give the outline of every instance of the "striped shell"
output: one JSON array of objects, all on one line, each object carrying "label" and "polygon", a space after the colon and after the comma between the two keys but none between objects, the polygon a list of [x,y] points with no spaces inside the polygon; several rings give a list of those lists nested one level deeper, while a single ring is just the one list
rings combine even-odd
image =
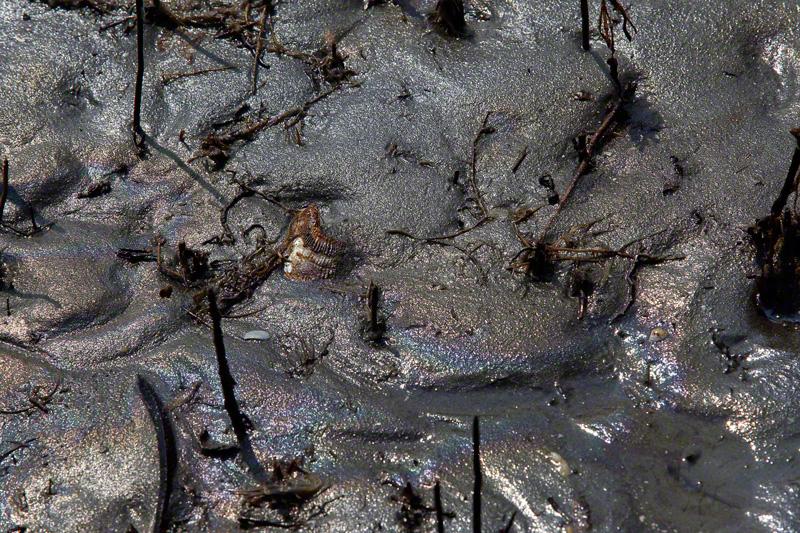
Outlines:
[{"label": "striped shell", "polygon": [[308,281],[329,278],[335,273],[339,258],[344,248],[343,243],[328,236],[322,230],[320,214],[316,205],[312,204],[296,213],[291,223],[284,242],[285,257],[284,272],[287,278],[299,281]]}]

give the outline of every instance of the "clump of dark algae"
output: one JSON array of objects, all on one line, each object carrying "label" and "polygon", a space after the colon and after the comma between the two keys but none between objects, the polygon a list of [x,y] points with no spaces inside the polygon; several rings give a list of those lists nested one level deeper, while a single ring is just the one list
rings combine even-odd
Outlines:
[{"label": "clump of dark algae", "polygon": [[[785,322],[800,322],[800,216],[797,211],[798,186],[800,185],[800,127],[791,131],[797,140],[797,144],[788,173],[780,194],[773,204],[770,214],[759,220],[748,229],[756,249],[758,263],[761,271],[756,280],[756,301],[761,311],[770,319]],[[787,205],[789,198],[793,193],[795,197],[792,207]]]}]

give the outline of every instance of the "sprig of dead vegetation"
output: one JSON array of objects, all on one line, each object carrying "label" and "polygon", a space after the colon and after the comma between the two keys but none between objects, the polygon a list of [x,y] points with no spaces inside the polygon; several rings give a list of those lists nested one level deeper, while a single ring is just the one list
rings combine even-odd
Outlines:
[{"label": "sprig of dead vegetation", "polygon": [[[576,149],[578,153],[578,164],[564,193],[558,196],[558,204],[535,239],[523,234],[519,229],[518,222],[514,222],[514,228],[517,238],[523,247],[512,259],[510,266],[511,271],[520,272],[535,279],[544,279],[553,271],[555,262],[566,261],[576,262],[597,261],[618,257],[636,261],[655,261],[656,258],[644,258],[641,254],[631,255],[622,250],[590,249],[572,249],[557,246],[548,241],[549,234],[560,215],[569,202],[582,178],[594,168],[594,161],[617,127],[624,125],[623,120],[625,107],[633,102],[637,86],[635,80],[623,84],[619,75],[619,64],[616,57],[615,30],[616,21],[611,17],[607,0],[601,0],[598,31],[612,54],[607,61],[610,75],[615,86],[598,128],[589,136],[582,134],[576,138]],[[617,0],[610,0],[612,7],[623,19],[623,31],[627,39],[631,40],[636,29],[625,7]],[[588,8],[582,5],[582,13],[584,17],[584,48],[588,43]]]},{"label": "sprig of dead vegetation", "polygon": [[243,123],[235,123],[222,133],[210,133],[201,141],[200,146],[189,162],[202,158],[207,158],[215,164],[215,168],[222,168],[229,159],[231,150],[236,143],[250,140],[263,130],[282,124],[288,129],[302,121],[314,105],[340,89],[343,85],[336,85],[323,92],[312,97],[302,104],[285,110],[275,115],[258,118],[247,117],[243,119]]},{"label": "sprig of dead vegetation", "polygon": [[[748,230],[756,250],[756,257],[760,272],[756,282],[756,299],[761,310],[771,319],[796,321],[800,312],[800,215],[797,208],[800,184],[800,127],[790,131],[796,140],[796,144],[783,185],[767,216],[757,221]],[[793,205],[789,206],[789,198],[794,195]]]}]

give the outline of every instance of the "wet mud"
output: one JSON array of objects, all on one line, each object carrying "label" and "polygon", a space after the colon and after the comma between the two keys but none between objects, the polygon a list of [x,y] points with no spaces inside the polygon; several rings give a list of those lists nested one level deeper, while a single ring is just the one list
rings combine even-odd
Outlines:
[{"label": "wet mud", "polygon": [[797,178],[790,176],[800,114],[800,9],[795,1],[681,1],[616,3],[589,2],[590,51],[582,48],[580,1],[477,0],[461,2],[329,0],[259,3],[175,0],[145,1],[140,131],[132,131],[138,44],[133,1],[3,0],[0,10],[0,154],[8,163],[0,239],[0,520],[3,531],[437,531],[472,531],[477,492],[483,531],[798,531],[800,366]]}]

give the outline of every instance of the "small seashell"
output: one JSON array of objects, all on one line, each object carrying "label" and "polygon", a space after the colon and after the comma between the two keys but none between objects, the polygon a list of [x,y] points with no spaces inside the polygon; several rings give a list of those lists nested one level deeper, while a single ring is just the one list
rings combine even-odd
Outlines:
[{"label": "small seashell", "polygon": [[287,278],[299,281],[306,281],[329,278],[335,273],[339,257],[344,248],[344,243],[327,236],[322,230],[320,214],[316,205],[312,204],[296,213],[287,233],[284,243],[285,256],[284,271]]}]

